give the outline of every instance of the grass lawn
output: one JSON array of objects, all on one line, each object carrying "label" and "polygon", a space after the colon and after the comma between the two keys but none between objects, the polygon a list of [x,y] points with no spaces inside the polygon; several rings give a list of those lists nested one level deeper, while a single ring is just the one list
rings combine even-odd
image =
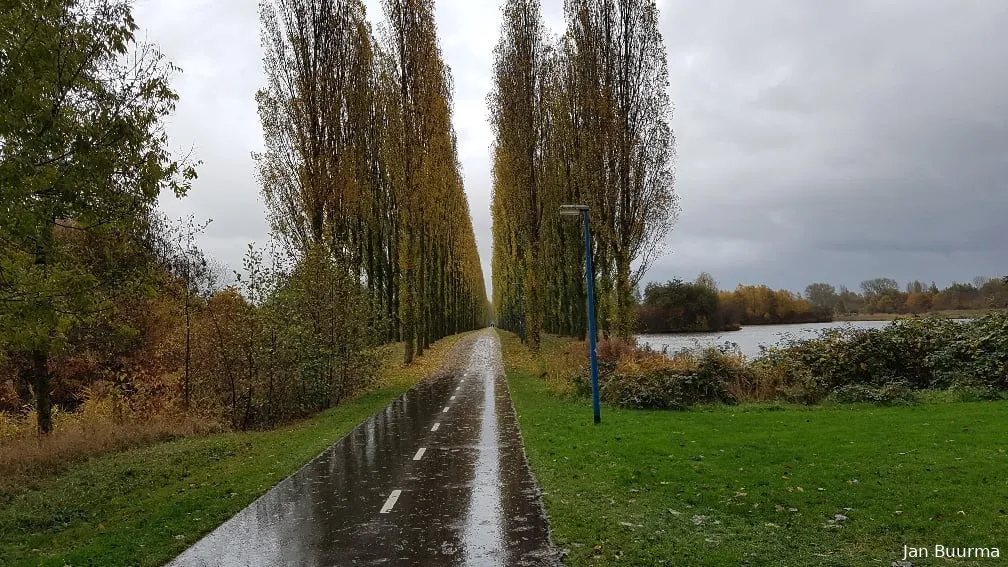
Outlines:
[{"label": "grass lawn", "polygon": [[590,401],[557,399],[549,394],[536,366],[513,335],[502,333],[512,399],[518,412],[529,461],[544,492],[555,544],[569,551],[569,565],[850,566],[890,565],[903,557],[904,547],[998,547],[1002,559],[912,560],[913,565],[1002,565],[1008,556],[1008,402],[932,404],[897,408],[853,407],[723,407],[683,412],[626,410],[603,407],[603,424],[592,425]]},{"label": "grass lawn", "polygon": [[[225,434],[199,438],[188,438],[91,458],[67,465],[49,477],[21,480],[0,490],[0,565],[9,567],[25,565],[88,566],[162,565],[282,480],[437,367],[459,335],[441,340],[420,362],[407,368],[393,363],[384,375],[385,386],[305,421],[273,431]],[[402,356],[394,348],[389,356]]]}]

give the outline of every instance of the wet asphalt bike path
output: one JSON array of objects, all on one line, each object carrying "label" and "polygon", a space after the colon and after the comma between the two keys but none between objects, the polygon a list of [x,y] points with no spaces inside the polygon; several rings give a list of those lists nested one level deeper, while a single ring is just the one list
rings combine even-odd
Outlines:
[{"label": "wet asphalt bike path", "polygon": [[353,565],[532,566],[558,564],[548,542],[548,527],[537,488],[529,472],[501,361],[499,339],[494,331],[484,331],[474,340],[464,372],[423,381],[174,560],[169,566],[330,566]]}]

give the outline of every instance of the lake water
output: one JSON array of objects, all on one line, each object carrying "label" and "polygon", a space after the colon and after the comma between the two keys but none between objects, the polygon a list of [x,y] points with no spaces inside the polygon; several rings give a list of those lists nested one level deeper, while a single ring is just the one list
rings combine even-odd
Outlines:
[{"label": "lake water", "polygon": [[711,333],[686,333],[637,335],[638,344],[647,345],[659,351],[667,347],[670,353],[685,349],[722,345],[726,342],[736,343],[742,352],[750,359],[760,355],[760,346],[771,347],[787,335],[797,338],[814,338],[822,329],[850,326],[858,328],[882,328],[888,325],[890,321],[858,321],[854,322],[844,322],[747,326],[738,331]]}]

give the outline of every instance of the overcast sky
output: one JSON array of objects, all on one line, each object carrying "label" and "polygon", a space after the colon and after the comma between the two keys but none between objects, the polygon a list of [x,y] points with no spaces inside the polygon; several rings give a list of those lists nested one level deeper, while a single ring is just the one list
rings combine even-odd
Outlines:
[{"label": "overcast sky", "polygon": [[[692,279],[701,271],[710,271],[725,289],[742,282],[799,290],[812,280],[851,286],[871,277],[948,282],[1008,273],[1008,10],[1004,0],[894,0],[826,2],[797,0],[659,1],[662,31],[668,51],[678,155],[676,188],[683,211],[666,244],[667,254],[658,260],[644,280]],[[265,243],[267,228],[250,155],[263,144],[253,95],[263,83],[257,2],[251,0],[139,0],[136,16],[144,35],[185,71],[174,82],[182,100],[168,126],[172,144],[204,161],[190,197],[161,200],[171,216],[189,214],[214,219],[202,244],[211,255],[237,268],[249,242]],[[490,66],[500,22],[499,2],[488,0],[441,0],[436,6],[442,49],[456,81],[454,120],[470,206],[488,285],[491,253],[489,147],[492,142],[485,100],[491,85]],[[562,0],[542,0],[547,24],[556,35],[562,32]],[[383,19],[377,0],[366,0],[372,24]]]}]

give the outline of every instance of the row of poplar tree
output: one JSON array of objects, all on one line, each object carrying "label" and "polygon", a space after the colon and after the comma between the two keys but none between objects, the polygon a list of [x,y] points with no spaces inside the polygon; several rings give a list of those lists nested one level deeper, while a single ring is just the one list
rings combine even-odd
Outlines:
[{"label": "row of poplar tree", "polygon": [[164,124],[179,99],[170,82],[177,69],[154,46],[138,40],[131,0],[13,0],[0,9],[0,408],[35,406],[39,433],[51,432],[55,405],[68,411],[102,391],[141,413],[181,407],[229,416],[233,427],[268,425],[330,407],[369,382],[376,369],[376,343],[403,339],[408,362],[439,337],[484,325],[489,309],[451,124],[451,76],[441,57],[431,0],[382,0],[388,23],[376,40],[360,0],[264,0],[260,3],[266,84],[257,97],[266,147],[255,159],[274,235],[269,259],[252,247],[236,285],[230,285],[194,243],[204,225],[191,219],[174,227],[162,221],[157,205],[160,194],[186,195],[196,177],[195,163],[173,157]]},{"label": "row of poplar tree", "polygon": [[507,0],[504,4],[501,36],[495,51],[494,89],[489,98],[495,137],[493,172],[493,301],[500,326],[519,332],[534,350],[542,331],[578,336],[586,333],[584,255],[581,223],[558,215],[561,204],[586,204],[590,209],[599,326],[604,334],[631,337],[635,330],[634,288],[657,255],[678,213],[674,184],[674,137],[670,124],[672,109],[668,89],[667,55],[659,28],[659,14],[654,0],[565,0],[566,33],[551,40],[543,24],[539,0]]},{"label": "row of poplar tree", "polygon": [[452,79],[439,47],[433,0],[381,0],[387,21],[377,38],[360,0],[276,0],[261,3],[266,87],[258,93],[258,105],[264,131],[265,151],[255,157],[273,232],[288,251],[300,255],[321,247],[340,264],[349,267],[370,292],[374,303],[390,321],[388,339],[406,341],[406,363],[440,337],[485,325],[488,313],[485,287],[462,178],[452,120]]}]

